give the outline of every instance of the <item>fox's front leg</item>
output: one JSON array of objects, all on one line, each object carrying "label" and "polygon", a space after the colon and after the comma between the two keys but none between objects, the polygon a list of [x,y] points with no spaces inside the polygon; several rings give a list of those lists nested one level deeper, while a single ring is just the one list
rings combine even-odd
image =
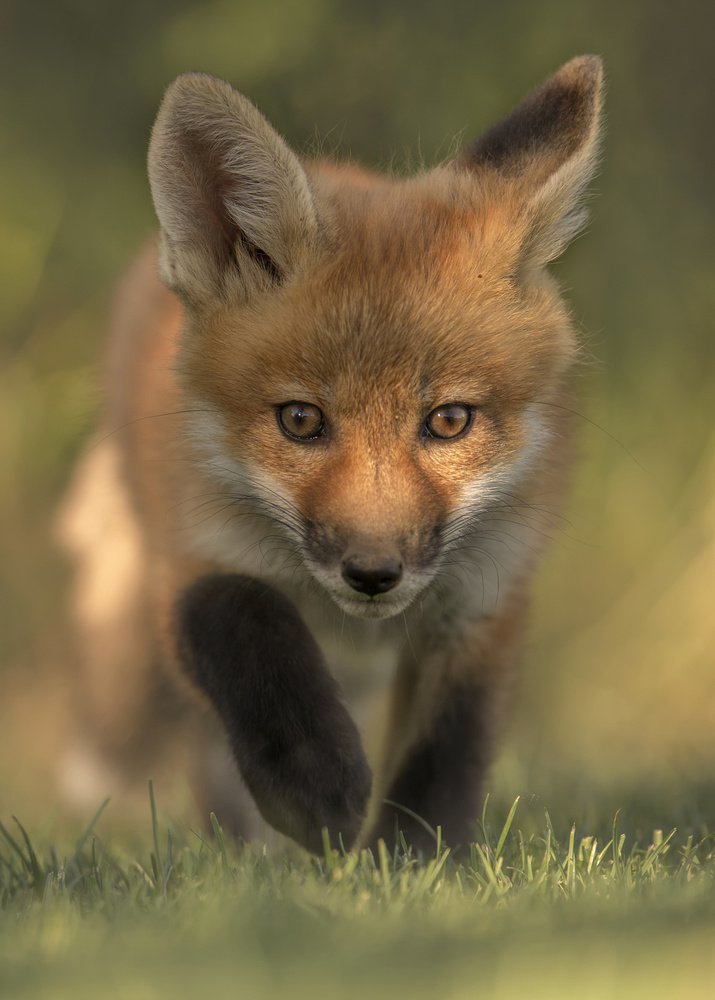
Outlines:
[{"label": "fox's front leg", "polygon": [[290,600],[266,584],[247,576],[218,574],[200,578],[179,600],[176,611],[178,650],[181,661],[194,682],[205,691],[221,717],[242,776],[262,815],[272,826],[316,853],[322,849],[322,828],[327,826],[334,843],[340,833],[346,846],[353,843],[364,821],[372,779],[356,727],[338,696],[337,687],[326,666],[320,650]]},{"label": "fox's front leg", "polygon": [[405,653],[395,678],[385,757],[382,802],[369,842],[372,846],[382,837],[391,849],[401,830],[408,845],[427,851],[434,850],[434,837],[414,816],[418,816],[434,830],[441,825],[443,841],[453,848],[465,848],[473,838],[481,809],[483,778],[492,759],[495,741],[510,696],[521,637],[524,611],[521,597],[513,597],[498,615],[488,616],[471,625],[455,642],[424,635],[416,647],[425,651],[417,658],[412,645]]}]

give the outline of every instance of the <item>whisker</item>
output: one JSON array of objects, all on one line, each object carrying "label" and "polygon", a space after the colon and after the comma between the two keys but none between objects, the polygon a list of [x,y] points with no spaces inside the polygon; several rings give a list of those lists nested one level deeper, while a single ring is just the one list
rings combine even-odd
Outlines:
[{"label": "whisker", "polygon": [[550,401],[538,400],[532,400],[532,405],[550,406],[550,407],[561,410],[575,416],[599,430],[612,441],[637,465],[639,469],[647,474],[648,471],[644,467],[623,443],[596,421],[588,417],[582,413],[570,407]]},{"label": "whisker", "polygon": [[214,411],[209,408],[188,408],[185,409],[160,413],[143,415],[132,419],[124,423],[113,428],[90,446],[89,451],[92,451],[111,437],[136,424],[148,420],[152,420],[174,416],[179,416],[191,413],[213,413]]}]

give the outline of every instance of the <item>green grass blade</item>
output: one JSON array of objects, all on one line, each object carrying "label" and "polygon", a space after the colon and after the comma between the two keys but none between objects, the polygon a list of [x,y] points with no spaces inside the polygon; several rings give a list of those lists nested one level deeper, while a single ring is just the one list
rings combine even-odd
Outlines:
[{"label": "green grass blade", "polygon": [[399,810],[417,821],[430,835],[437,843],[438,837],[437,831],[425,820],[418,814],[409,808],[389,799],[384,799],[383,803]]},{"label": "green grass blade", "polygon": [[12,818],[20,830],[28,852],[29,870],[32,875],[34,887],[39,890],[40,885],[44,882],[44,873],[41,867],[29,837],[26,831],[14,815]]},{"label": "green grass blade", "polygon": [[223,872],[226,873],[229,871],[229,866],[223,832],[215,814],[213,811],[210,815],[210,819],[216,840],[218,845],[221,858]]},{"label": "green grass blade", "polygon": [[167,830],[167,851],[162,876],[160,891],[160,896],[164,897],[165,896],[167,884],[172,870],[172,842],[171,833]]},{"label": "green grass blade", "polygon": [[68,866],[76,863],[87,840],[93,831],[95,826],[110,800],[107,796],[96,811],[84,832],[78,840],[72,857],[68,863]]},{"label": "green grass blade", "polygon": [[502,829],[495,851],[495,858],[499,858],[501,854],[512,824],[516,812],[520,797],[517,796],[512,806]]},{"label": "green grass blade", "polygon": [[0,821],[0,832],[7,842],[13,851],[18,857],[25,868],[30,869],[29,861],[26,858],[22,849],[18,843],[14,839],[4,825]]},{"label": "green grass blade", "polygon": [[159,839],[158,820],[153,787],[153,780],[149,779],[148,784],[151,814],[152,820],[152,828],[154,848],[154,852],[151,858],[155,884],[159,881],[160,876],[159,861],[161,854],[159,844]]}]

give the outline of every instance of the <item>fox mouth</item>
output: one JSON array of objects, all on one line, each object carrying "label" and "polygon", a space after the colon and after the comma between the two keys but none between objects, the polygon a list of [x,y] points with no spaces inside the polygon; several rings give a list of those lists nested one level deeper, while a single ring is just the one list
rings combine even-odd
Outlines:
[{"label": "fox mouth", "polygon": [[385,619],[393,617],[404,611],[412,602],[408,599],[399,600],[396,596],[389,599],[373,598],[361,598],[357,596],[348,599],[331,592],[331,596],[340,609],[355,618]]},{"label": "fox mouth", "polygon": [[331,592],[331,596],[342,610],[354,617],[380,619],[390,618],[402,612],[412,601],[406,597],[401,598],[397,595],[386,597],[369,597],[358,595],[348,597]]}]

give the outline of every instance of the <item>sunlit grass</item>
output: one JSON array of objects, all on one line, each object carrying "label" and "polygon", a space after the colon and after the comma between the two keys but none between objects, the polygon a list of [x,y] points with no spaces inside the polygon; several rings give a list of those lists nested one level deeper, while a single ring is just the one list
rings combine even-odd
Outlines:
[{"label": "sunlit grass", "polygon": [[623,996],[707,996],[715,966],[711,941],[715,932],[715,838],[711,832],[701,836],[657,829],[641,843],[614,818],[598,835],[580,836],[575,826],[557,831],[545,812],[538,832],[523,833],[518,802],[495,824],[488,808],[478,836],[464,859],[455,860],[448,846],[436,841],[433,855],[417,859],[404,850],[343,852],[326,840],[323,856],[313,859],[295,848],[270,856],[261,845],[229,842],[213,816],[213,835],[165,827],[150,796],[150,831],[132,844],[104,844],[95,828],[103,823],[98,814],[66,853],[34,841],[18,822],[0,827],[0,986],[7,997],[115,997],[213,996],[223,989],[239,997],[393,997],[407,991],[414,997]]}]

